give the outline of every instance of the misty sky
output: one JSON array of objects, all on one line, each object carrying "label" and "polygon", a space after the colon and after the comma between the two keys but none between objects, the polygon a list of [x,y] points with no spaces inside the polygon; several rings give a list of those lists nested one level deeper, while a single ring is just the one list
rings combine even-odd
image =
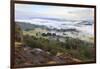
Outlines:
[{"label": "misty sky", "polygon": [[25,4],[15,4],[15,20],[20,19],[28,19],[36,17],[47,17],[52,18],[50,17],[55,18],[60,18],[74,20],[89,20],[94,18],[94,8],[86,8],[72,7],[65,7],[55,6],[43,5],[39,5]]}]

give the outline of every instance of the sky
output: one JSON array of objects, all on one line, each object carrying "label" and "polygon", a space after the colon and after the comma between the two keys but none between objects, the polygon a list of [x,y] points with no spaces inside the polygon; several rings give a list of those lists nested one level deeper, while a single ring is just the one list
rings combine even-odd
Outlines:
[{"label": "sky", "polygon": [[65,6],[67,7],[55,6],[43,5],[39,5],[25,4],[15,4],[15,20],[20,19],[30,19],[36,17],[45,17],[49,18],[47,17],[52,18],[60,18],[74,20],[90,20],[94,18],[94,8],[87,8],[73,7],[69,7]]},{"label": "sky", "polygon": [[[65,28],[69,27],[73,28],[73,27],[86,32],[92,34],[94,33],[94,25],[90,26],[86,26],[86,25],[81,27],[81,26],[78,27],[74,26],[74,23],[78,23],[82,20],[86,20],[86,21],[88,20],[89,22],[93,22],[94,20],[93,21],[94,17],[94,8],[90,8],[70,7],[57,6],[41,5],[25,4],[15,4],[15,21],[20,21],[28,23],[36,24],[40,25],[44,25],[50,27],[52,26],[53,27],[61,29],[59,28]],[[41,18],[50,18],[63,19],[68,21],[56,21],[52,20],[40,19]],[[69,22],[72,20],[80,20],[76,22]],[[62,25],[62,24],[66,24],[65,27],[63,26]]]}]

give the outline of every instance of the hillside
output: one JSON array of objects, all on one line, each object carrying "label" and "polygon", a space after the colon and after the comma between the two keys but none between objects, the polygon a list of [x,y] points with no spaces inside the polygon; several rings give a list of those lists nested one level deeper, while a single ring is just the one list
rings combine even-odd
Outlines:
[{"label": "hillside", "polygon": [[22,30],[32,30],[36,28],[48,29],[46,26],[33,24],[24,22],[16,22],[16,24],[20,25]]},{"label": "hillside", "polygon": [[24,42],[22,38],[23,38],[23,34],[21,33],[23,33],[21,29],[20,30],[20,26],[16,24],[15,30],[16,29],[15,35],[16,34],[17,34],[16,38],[15,41],[16,39],[15,46],[15,65],[13,66],[17,67],[24,66],[35,65],[39,65],[52,64],[56,64],[67,63],[71,63],[76,62],[74,63],[81,62],[80,60],[76,59],[71,57],[71,55],[67,54],[60,53],[60,52],[56,55],[51,54],[54,52],[50,53],[50,52],[43,49],[42,50],[42,46],[41,48],[33,46],[35,47],[33,48],[29,45],[28,47],[28,44]]},{"label": "hillside", "polygon": [[[21,22],[20,24],[16,23],[15,32],[15,65],[13,66],[17,67],[26,66],[34,65],[32,66],[38,65],[55,64],[62,64],[67,63],[65,64],[73,63],[77,63],[89,61],[93,61],[95,60],[94,56],[95,58],[94,44],[86,41],[81,40],[77,38],[67,37],[63,37],[64,39],[64,43],[62,40],[62,36],[56,35],[58,34],[50,33],[43,33],[43,31],[38,29],[39,28],[43,28],[43,26],[37,26],[36,24],[36,26],[32,24],[33,25],[29,24],[25,24],[23,23],[25,29],[29,29],[30,30],[24,30],[22,27]],[[23,33],[26,31],[27,33],[28,34]],[[74,29],[70,29],[73,30],[74,32]],[[33,32],[32,30],[33,28]],[[68,29],[67,31],[69,31]],[[28,33],[29,31],[30,33]],[[41,33],[42,31],[42,35]],[[29,34],[31,33],[31,35]],[[38,32],[39,31],[41,32]]]}]

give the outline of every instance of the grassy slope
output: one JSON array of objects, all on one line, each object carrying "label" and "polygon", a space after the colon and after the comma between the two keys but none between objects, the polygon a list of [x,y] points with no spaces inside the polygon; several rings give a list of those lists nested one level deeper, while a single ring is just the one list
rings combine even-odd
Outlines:
[{"label": "grassy slope", "polygon": [[[47,36],[46,38],[42,36],[40,38],[40,34],[39,36],[36,36],[36,34],[38,31],[36,30],[37,31],[32,32],[34,31],[29,31],[28,33],[28,31],[24,33],[26,34],[23,34],[28,36],[25,36],[25,40],[26,38],[25,42],[26,44],[33,48],[40,48],[44,50],[48,51],[54,55],[56,55],[58,53],[66,53],[64,54],[68,53],[72,56],[78,59],[85,61],[90,60],[94,60],[94,53],[93,55],[94,51],[93,44],[91,43],[86,42],[78,39],[66,37],[66,41],[67,42],[63,43],[58,40],[51,40],[47,39]],[[42,31],[40,30],[39,30],[40,33]]]}]

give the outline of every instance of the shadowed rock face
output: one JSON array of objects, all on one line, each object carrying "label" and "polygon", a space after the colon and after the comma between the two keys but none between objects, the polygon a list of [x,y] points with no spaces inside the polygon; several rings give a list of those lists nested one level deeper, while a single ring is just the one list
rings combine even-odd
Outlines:
[{"label": "shadowed rock face", "polygon": [[24,41],[23,40],[23,33],[19,25],[15,23],[15,41],[20,42]]}]

